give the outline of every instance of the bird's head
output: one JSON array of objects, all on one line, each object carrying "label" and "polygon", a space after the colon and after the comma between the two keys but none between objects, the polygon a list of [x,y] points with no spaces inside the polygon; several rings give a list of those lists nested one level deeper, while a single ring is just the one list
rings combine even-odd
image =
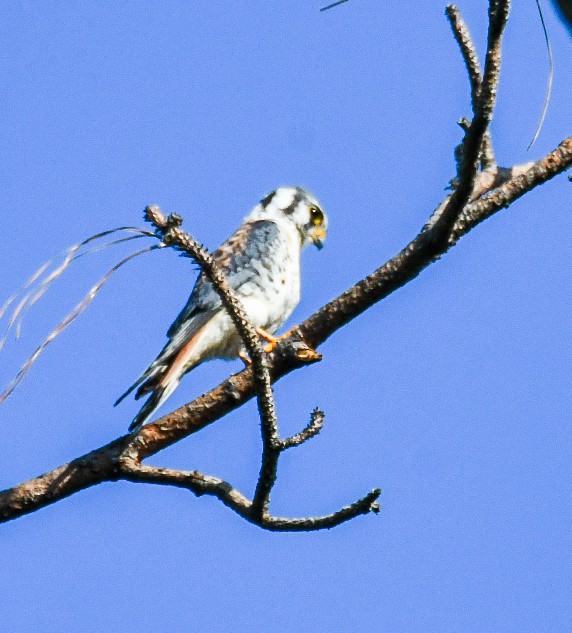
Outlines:
[{"label": "bird's head", "polygon": [[300,187],[280,187],[265,197],[254,209],[248,219],[267,219],[281,222],[285,220],[294,224],[300,236],[302,247],[312,243],[319,249],[323,247],[326,237],[328,226],[328,220],[316,198],[308,191]]}]

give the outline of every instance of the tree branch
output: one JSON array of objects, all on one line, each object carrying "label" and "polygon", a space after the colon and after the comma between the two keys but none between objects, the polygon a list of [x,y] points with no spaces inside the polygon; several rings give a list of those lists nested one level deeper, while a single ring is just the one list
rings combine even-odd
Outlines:
[{"label": "tree branch", "polygon": [[510,0],[489,0],[489,18],[488,41],[484,75],[480,89],[473,119],[466,133],[460,154],[461,159],[458,170],[456,187],[453,193],[439,209],[439,213],[433,215],[431,224],[427,226],[427,238],[432,242],[442,243],[447,241],[449,231],[472,196],[479,171],[479,160],[485,137],[493,115],[500,75],[502,42],[502,36],[508,19]]},{"label": "tree branch", "polygon": [[[466,207],[452,229],[445,247],[438,253],[428,251],[419,235],[399,253],[374,272],[324,306],[296,328],[289,338],[281,342],[269,360],[269,369],[273,383],[292,371],[308,365],[295,354],[295,344],[303,338],[312,347],[317,347],[350,321],[418,276],[422,270],[444,254],[475,226],[524,195],[572,166],[572,135],[546,156],[521,173],[515,168],[517,175]],[[128,444],[139,459],[151,456],[207,426],[241,406],[254,396],[252,368],[247,368],[237,374],[233,375],[212,390],[144,428],[134,437],[127,435],[51,471],[0,493],[0,522],[14,519],[56,502],[79,491],[102,482],[120,479],[118,463]]]},{"label": "tree branch", "polygon": [[317,408],[312,411],[310,421],[306,427],[302,431],[288,438],[281,440],[281,450],[285,450],[292,447],[298,446],[315,436],[321,431],[324,422],[325,414]]},{"label": "tree branch", "polygon": [[[473,115],[476,114],[481,91],[482,77],[480,63],[476,47],[474,43],[468,27],[461,15],[460,10],[455,5],[451,4],[446,7],[446,15],[450,23],[453,33],[461,52],[467,71],[471,87],[471,100]],[[481,157],[481,165],[482,169],[493,169],[496,165],[490,132],[487,130],[484,136]]]},{"label": "tree branch", "polygon": [[[317,360],[310,358],[306,362],[299,350],[317,347],[338,330],[369,308],[418,276],[420,272],[443,255],[474,227],[501,209],[507,207],[526,193],[572,166],[572,135],[537,163],[500,170],[494,175],[478,172],[479,153],[492,116],[500,68],[500,45],[510,3],[491,1],[489,43],[479,105],[464,141],[464,156],[457,189],[441,204],[421,231],[406,247],[382,266],[323,307],[296,328],[276,349],[267,360],[270,380],[274,382],[290,372]],[[139,462],[212,423],[243,404],[255,395],[256,379],[254,369],[250,367],[227,379],[216,388],[144,428],[136,436],[124,436],[42,476],[0,493],[0,521],[7,521],[31,512],[98,483],[123,479],[183,487],[197,494],[208,494],[216,497],[251,522],[269,530],[305,530],[329,527],[359,515],[377,510],[378,490],[374,490],[359,501],[331,515],[302,519],[271,517],[264,511],[264,501],[273,482],[271,475],[265,479],[257,506],[238,491],[222,480],[195,472],[181,472],[142,466]],[[307,428],[298,434],[272,445],[275,453],[303,442],[317,434],[322,422],[317,411]]]},{"label": "tree branch", "polygon": [[174,486],[189,490],[197,496],[209,495],[217,498],[247,521],[270,531],[315,531],[334,527],[360,515],[379,511],[379,506],[376,502],[381,492],[378,488],[373,490],[361,499],[329,515],[302,518],[274,517],[265,513],[261,514],[254,504],[241,492],[222,479],[205,475],[197,471],[182,471],[156,467],[125,461],[122,470],[124,479],[132,482]]},{"label": "tree branch", "polygon": [[451,26],[456,41],[459,46],[469,77],[471,88],[471,101],[473,108],[473,113],[475,113],[481,87],[482,79],[481,68],[478,54],[468,27],[456,5],[451,4],[447,6],[445,12]]},{"label": "tree branch", "polygon": [[572,166],[572,135],[561,142],[559,146],[537,162],[526,165],[527,169],[521,170],[516,167],[512,170],[514,175],[479,199],[473,202],[466,207],[453,228],[449,240],[449,245],[453,246],[459,239],[473,228],[500,210],[509,206],[518,199],[533,189],[545,183]]}]

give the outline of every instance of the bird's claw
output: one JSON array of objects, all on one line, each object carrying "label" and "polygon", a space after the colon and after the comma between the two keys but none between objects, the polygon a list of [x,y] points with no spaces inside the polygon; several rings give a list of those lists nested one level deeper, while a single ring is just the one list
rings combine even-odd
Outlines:
[{"label": "bird's claw", "polygon": [[262,328],[256,326],[256,331],[259,336],[264,339],[268,343],[263,348],[266,353],[271,353],[276,347],[279,341],[290,335],[288,333],[280,337],[275,337],[271,334]]},{"label": "bird's claw", "polygon": [[[266,353],[270,353],[274,351],[280,341],[284,340],[290,337],[295,330],[295,327],[279,337],[275,337],[262,328],[257,327],[256,330],[260,337],[267,341],[267,343],[263,348]],[[322,359],[322,355],[317,352],[302,341],[299,341],[294,343],[296,357],[306,362],[316,362]]]}]

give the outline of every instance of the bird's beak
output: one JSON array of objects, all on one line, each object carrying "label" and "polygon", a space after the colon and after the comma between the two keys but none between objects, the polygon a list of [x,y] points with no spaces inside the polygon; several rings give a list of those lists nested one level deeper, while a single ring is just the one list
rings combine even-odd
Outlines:
[{"label": "bird's beak", "polygon": [[317,228],[313,231],[312,240],[313,243],[320,251],[323,247],[325,242],[326,234],[325,230],[322,228]]}]

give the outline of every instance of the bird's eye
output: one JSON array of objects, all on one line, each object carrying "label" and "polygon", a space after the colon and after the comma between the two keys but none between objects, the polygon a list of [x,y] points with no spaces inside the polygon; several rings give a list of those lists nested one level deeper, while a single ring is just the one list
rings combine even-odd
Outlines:
[{"label": "bird's eye", "polygon": [[309,209],[310,215],[310,219],[311,223],[315,226],[321,226],[324,221],[324,214],[319,208],[315,206],[311,206]]}]

